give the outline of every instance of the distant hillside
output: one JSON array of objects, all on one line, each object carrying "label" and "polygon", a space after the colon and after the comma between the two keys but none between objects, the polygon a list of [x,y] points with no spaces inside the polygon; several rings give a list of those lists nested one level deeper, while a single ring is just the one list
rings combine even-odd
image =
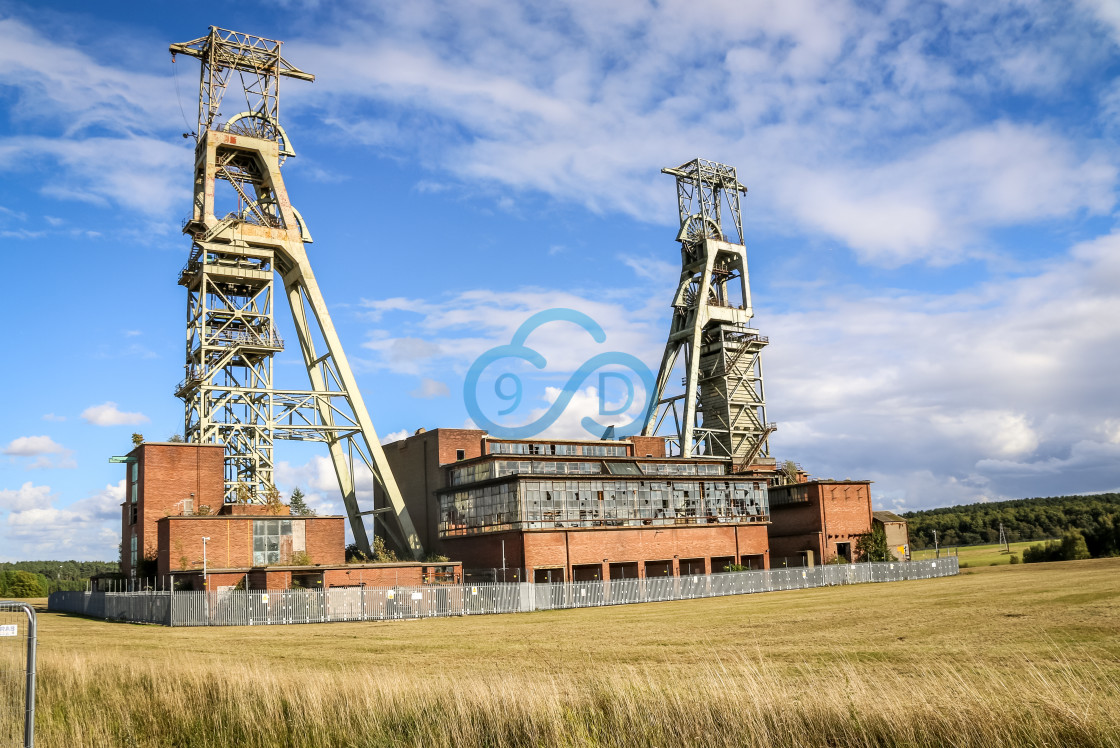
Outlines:
[{"label": "distant hillside", "polygon": [[1071,530],[1078,530],[1087,535],[1098,535],[1102,528],[1120,524],[1120,494],[1108,493],[1088,496],[1069,496],[1022,499],[964,505],[903,513],[909,524],[911,547],[918,549],[934,546],[933,532],[936,528],[941,546],[993,543],[999,541],[999,525],[1002,520],[1009,542],[1057,538]]}]

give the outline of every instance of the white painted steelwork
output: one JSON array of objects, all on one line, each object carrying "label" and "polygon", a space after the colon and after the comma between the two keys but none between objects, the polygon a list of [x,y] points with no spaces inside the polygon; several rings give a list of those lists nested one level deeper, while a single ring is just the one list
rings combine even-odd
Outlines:
[{"label": "white painted steelwork", "polygon": [[[681,166],[661,170],[676,178],[680,226],[676,239],[681,243],[682,269],[673,303],[673,316],[663,358],[647,413],[643,435],[665,434],[670,453],[685,457],[706,456],[725,458],[743,467],[761,459],[769,460],[768,436],[777,428],[766,420],[760,352],[769,340],[748,325],[753,316],[739,196],[748,190],[737,180],[735,168],[698,158]],[[683,394],[665,396],[668,381],[683,351]]]},{"label": "white painted steelwork", "polygon": [[[191,255],[178,280],[187,290],[186,376],[175,391],[185,402],[185,437],[189,442],[226,444],[226,502],[265,502],[274,492],[274,439],[322,441],[327,443],[355,540],[360,550],[372,555],[364,517],[378,514],[389,545],[410,557],[421,557],[423,549],[383,452],[309,262],[305,245],[312,241],[304,221],[291,204],[281,173],[281,163],[296,154],[279,122],[279,77],[284,76],[312,82],[315,77],[291,65],[281,56],[281,42],[213,27],[205,37],[170,47],[171,52],[201,59],[193,212],[182,229],[192,240]],[[283,390],[273,387],[273,356],[285,348],[273,322],[276,273],[281,278],[310,385],[306,390]],[[240,79],[249,108],[220,125],[220,107],[229,82]],[[369,490],[387,506],[359,507],[357,479],[367,470],[381,491]]]}]

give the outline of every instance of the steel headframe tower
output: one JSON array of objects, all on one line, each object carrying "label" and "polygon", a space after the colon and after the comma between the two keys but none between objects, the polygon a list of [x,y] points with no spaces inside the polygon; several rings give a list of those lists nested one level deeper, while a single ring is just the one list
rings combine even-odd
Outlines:
[{"label": "steel headframe tower", "polygon": [[[315,78],[284,60],[279,42],[212,26],[206,36],[170,47],[171,53],[199,58],[202,62],[195,158],[193,212],[183,231],[193,239],[190,257],[178,280],[187,290],[186,378],[175,391],[185,402],[185,437],[189,442],[226,444],[226,501],[264,501],[273,490],[273,439],[326,441],[356,542],[360,550],[371,552],[364,517],[379,514],[390,545],[416,558],[423,550],[383,452],[310,265],[304,246],[312,241],[301,215],[291,205],[279,168],[294,152],[279,119],[279,79],[283,76],[311,82]],[[272,358],[285,347],[273,324],[275,273],[281,277],[311,386],[305,390],[274,389]],[[381,488],[385,507],[359,508],[355,467],[365,465]],[[219,124],[220,108],[230,80],[236,74],[243,90],[247,109]]]},{"label": "steel headframe tower", "polygon": [[[753,318],[739,196],[748,190],[738,181],[733,167],[698,158],[679,167],[661,170],[676,178],[680,225],[676,239],[680,242],[682,263],[680,280],[673,302],[672,323],[643,433],[648,436],[670,427],[666,420],[671,411],[675,434],[667,438],[670,448],[685,457],[704,455],[729,459],[736,467],[745,467],[762,457],[769,457],[767,439],[777,426],[766,422],[762,373],[759,355],[768,340],[747,324]],[[682,350],[684,354],[684,394],[665,397],[665,387]]]}]

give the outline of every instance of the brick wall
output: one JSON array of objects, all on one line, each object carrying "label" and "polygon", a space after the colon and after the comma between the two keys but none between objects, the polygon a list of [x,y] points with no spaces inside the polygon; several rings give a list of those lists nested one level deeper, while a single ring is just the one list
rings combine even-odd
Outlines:
[{"label": "brick wall", "polygon": [[[447,484],[446,469],[440,466],[455,462],[458,450],[463,450],[465,460],[483,455],[483,439],[485,432],[481,430],[436,429],[411,436],[403,440],[385,445],[383,448],[421,542],[428,551],[438,551],[440,543],[438,536],[439,504],[435,492]],[[381,496],[377,506],[386,505]]]},{"label": "brick wall", "polygon": [[351,569],[332,569],[324,572],[324,587],[363,585],[367,587],[387,587],[402,586],[415,587],[423,585],[424,567],[418,564],[404,564],[373,567],[364,566]]},{"label": "brick wall", "polygon": [[125,462],[126,492],[122,515],[122,571],[127,577],[132,574],[130,552],[132,535],[137,537],[138,560],[148,552],[157,551],[158,533],[156,522],[165,515],[181,513],[183,500],[192,498],[195,509],[201,504],[209,504],[215,512],[224,502],[224,447],[220,445],[205,445],[182,443],[144,443],[132,450],[128,455],[137,459],[137,522],[131,525],[130,508],[132,493],[132,465]]},{"label": "brick wall", "polygon": [[[188,569],[202,568],[203,537],[210,537],[206,547],[208,568],[248,568],[253,566],[253,518],[224,516],[190,517],[163,517],[159,522],[158,573],[162,575]],[[291,521],[304,523],[305,548],[313,563],[325,565],[340,565],[345,563],[345,533],[343,517],[291,518]]]},{"label": "brick wall", "polygon": [[653,457],[665,457],[665,443],[663,438],[657,437],[632,436],[630,439],[633,444],[633,456],[641,458],[649,455]]},{"label": "brick wall", "polygon": [[575,529],[498,533],[481,536],[445,539],[446,548],[468,569],[501,568],[501,542],[505,541],[506,568],[522,570],[517,578],[532,580],[537,569],[564,568],[565,579],[572,579],[573,567],[595,565],[603,568],[599,578],[608,578],[610,564],[638,563],[639,576],[644,576],[644,561],[671,561],[674,575],[679,574],[679,559],[702,559],[706,573],[711,573],[711,558],[740,559],[744,556],[758,556],[766,566],[768,546],[766,525],[754,525],[720,525],[708,527],[681,527],[602,529]]},{"label": "brick wall", "polygon": [[871,510],[870,483],[866,481],[811,481],[798,486],[807,492],[808,502],[796,504],[771,503],[770,549],[772,559],[787,557],[792,561],[803,551],[812,550],[816,563],[826,563],[836,557],[839,543],[850,543],[853,550],[858,537],[871,529]]}]

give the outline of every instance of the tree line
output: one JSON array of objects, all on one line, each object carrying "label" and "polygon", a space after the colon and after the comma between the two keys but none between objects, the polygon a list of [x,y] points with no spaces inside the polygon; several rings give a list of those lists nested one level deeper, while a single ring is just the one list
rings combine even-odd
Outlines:
[{"label": "tree line", "polygon": [[1062,540],[1073,533],[1084,540],[1079,544],[1076,538],[1067,539],[1064,545],[1067,555],[1076,552],[1080,557],[1082,544],[1090,557],[1120,555],[1120,493],[1106,493],[1095,495],[1034,498],[972,504],[909,512],[902,515],[908,522],[911,546],[916,549],[933,547],[935,529],[941,546],[966,545],[998,542],[1001,521],[1009,542],[1059,539],[1054,547],[1061,547]]},{"label": "tree line", "polygon": [[120,570],[117,562],[83,561],[46,561],[0,562],[0,597],[12,598],[45,597],[52,592],[63,590],[84,590],[90,577],[97,574],[116,573]]}]

